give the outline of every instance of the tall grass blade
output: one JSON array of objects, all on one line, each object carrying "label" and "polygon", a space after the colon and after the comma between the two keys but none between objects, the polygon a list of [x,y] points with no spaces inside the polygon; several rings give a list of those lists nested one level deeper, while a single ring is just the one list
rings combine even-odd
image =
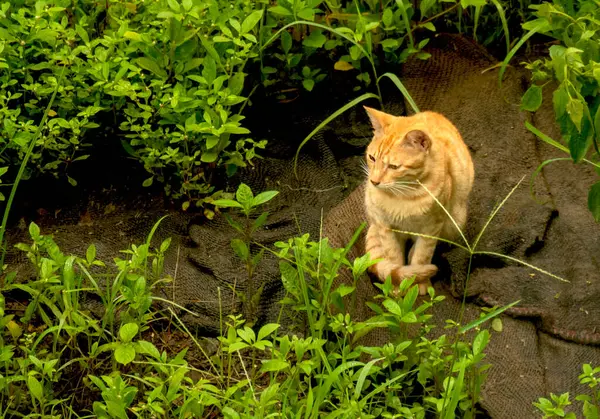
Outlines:
[{"label": "tall grass blade", "polygon": [[[4,238],[9,215],[16,192],[21,179],[30,157],[40,136],[54,102],[63,78],[66,68],[64,66],[59,77],[54,91],[46,108],[42,118],[30,143],[26,153],[20,166],[17,175],[13,184],[11,190],[4,212],[1,226],[0,227],[0,245],[4,245]],[[0,259],[0,272],[2,271],[4,264],[4,260],[7,247],[3,246],[2,253]]]},{"label": "tall grass blade", "polygon": [[[527,129],[543,141],[552,146],[570,155],[570,150],[566,147],[553,139],[539,130],[528,122],[524,122]],[[600,164],[589,160],[583,157],[582,161],[583,161],[599,169],[600,169]]]},{"label": "tall grass blade", "polygon": [[564,152],[570,154],[569,149],[565,146],[554,140],[550,137],[542,132],[534,126],[527,121],[525,123],[526,128],[540,139],[550,145]]},{"label": "tall grass blade", "polygon": [[396,4],[397,4],[401,12],[406,31],[409,39],[409,44],[410,48],[414,48],[414,40],[411,29],[410,20],[405,6],[403,0],[396,0]]},{"label": "tall grass blade", "polygon": [[488,313],[484,316],[479,318],[460,328],[460,333],[464,333],[474,328],[479,326],[489,320],[497,316],[508,309],[514,306],[520,302],[520,299],[514,302],[502,307],[496,309]]},{"label": "tall grass blade", "polygon": [[365,365],[362,369],[358,379],[356,385],[354,393],[354,399],[358,399],[362,390],[362,388],[367,377],[374,364],[384,359],[384,357],[381,358],[373,359]]},{"label": "tall grass blade", "polygon": [[373,65],[372,57],[363,47],[361,44],[356,42],[356,40],[342,32],[328,26],[313,22],[300,20],[298,20],[288,24],[284,26],[280,29],[260,47],[259,52],[262,52],[268,46],[278,38],[281,33],[291,27],[299,25],[304,25],[319,28],[325,30],[334,34],[348,41],[358,48]]},{"label": "tall grass blade", "polygon": [[423,184],[417,179],[418,184],[422,186],[426,191],[442,209],[453,223],[466,245],[468,251],[471,252],[474,247],[471,247],[469,243],[461,229],[453,217],[443,205],[431,191]]},{"label": "tall grass blade", "polygon": [[476,34],[479,21],[481,12],[481,6],[475,6],[474,22],[473,35],[474,40],[477,42],[477,36]]},{"label": "tall grass blade", "polygon": [[[459,402],[462,390],[464,384],[465,368],[465,361],[463,360],[460,364],[459,376],[455,379],[449,404],[445,412],[444,419],[455,419],[455,412]],[[449,383],[450,381],[450,377],[448,377]]]},{"label": "tall grass blade", "polygon": [[470,253],[470,249],[451,240],[445,239],[440,237],[424,234],[407,231],[401,230],[391,229],[391,231],[402,234],[406,234],[408,235],[432,239],[444,242],[455,246],[464,250]]},{"label": "tall grass blade", "polygon": [[508,25],[505,14],[504,10],[501,4],[498,0],[492,0],[492,2],[495,6],[497,8],[500,19],[502,23],[503,30],[505,35],[507,54],[511,53],[510,52],[510,35]]},{"label": "tall grass blade", "polygon": [[411,106],[415,113],[421,112],[410,94],[406,88],[400,80],[395,74],[387,72],[378,78],[377,83],[384,77],[388,77],[397,87]]},{"label": "tall grass blade", "polygon": [[294,173],[297,178],[297,165],[299,154],[303,146],[315,135],[329,123],[334,119],[355,106],[359,103],[372,98],[380,100],[379,96],[372,93],[366,93],[353,100],[337,110],[322,122],[302,141],[297,150],[294,159]]},{"label": "tall grass blade", "polygon": [[528,39],[532,37],[536,32],[544,30],[547,25],[546,21],[540,23],[533,28],[526,34],[520,40],[507,55],[505,59],[502,63],[499,73],[499,88],[502,84],[503,76],[510,61],[516,53]]},{"label": "tall grass blade", "polygon": [[477,254],[494,256],[512,261],[521,264],[530,268],[545,275],[549,276],[558,280],[562,282],[570,283],[570,281],[561,277],[551,273],[545,270],[528,263],[513,257],[494,252],[488,251],[476,251],[472,254]]},{"label": "tall grass blade", "polygon": [[485,231],[498,212],[521,184],[525,177],[524,175],[517,184],[513,188],[500,204],[496,207],[488,219],[484,227],[480,231],[472,247],[473,251],[476,248],[479,242]]}]

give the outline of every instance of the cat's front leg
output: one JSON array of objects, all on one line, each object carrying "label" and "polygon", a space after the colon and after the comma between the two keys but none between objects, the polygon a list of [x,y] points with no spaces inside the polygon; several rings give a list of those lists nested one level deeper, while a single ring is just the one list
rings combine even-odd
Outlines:
[{"label": "cat's front leg", "polygon": [[436,248],[437,240],[420,236],[416,239],[409,256],[409,265],[402,270],[401,274],[407,277],[415,276],[416,280],[419,284],[419,291],[421,295],[426,295],[428,286],[432,286],[430,279],[436,274],[438,269],[435,265],[431,264],[432,259]]},{"label": "cat's front leg", "polygon": [[[391,272],[392,279],[394,284],[398,285],[403,281],[410,278],[414,278],[415,284],[418,285],[420,295],[426,295],[428,287],[432,285],[430,279],[438,272],[438,267],[431,263],[437,242],[437,239],[431,239],[419,236],[415,239],[415,243],[411,248],[408,257],[408,264],[394,268]],[[429,233],[432,237],[436,237],[440,234],[433,233]]]},{"label": "cat's front leg", "polygon": [[[405,240],[385,226],[376,223],[370,225],[366,237],[365,248],[371,259],[384,259],[369,268],[370,272],[377,276],[380,281],[384,282],[390,274],[394,280],[393,271],[403,267],[405,264]],[[395,281],[394,285],[399,285]]]}]

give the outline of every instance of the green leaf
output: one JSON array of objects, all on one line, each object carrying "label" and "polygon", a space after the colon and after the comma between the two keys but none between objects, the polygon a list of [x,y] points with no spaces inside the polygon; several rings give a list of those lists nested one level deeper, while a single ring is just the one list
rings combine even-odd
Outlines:
[{"label": "green leaf", "polygon": [[433,32],[437,31],[435,25],[431,22],[427,22],[421,25],[420,26]]},{"label": "green leaf", "polygon": [[420,7],[421,15],[426,18],[428,10],[432,7],[437,3],[437,0],[423,0],[422,2],[421,0]]},{"label": "green leaf", "polygon": [[268,9],[268,11],[274,14],[284,16],[291,16],[294,14],[283,6],[276,6]]},{"label": "green leaf", "polygon": [[355,291],[355,287],[353,286],[343,285],[342,283],[335,291],[342,297],[343,297],[350,294]]},{"label": "green leaf", "polygon": [[475,338],[472,345],[474,355],[477,355],[483,352],[483,351],[489,342],[489,331],[484,329],[485,330],[480,331]]},{"label": "green leaf", "polygon": [[415,285],[410,288],[407,293],[402,302],[402,310],[407,313],[411,311],[413,308],[414,303],[415,303],[418,296],[419,291],[418,286]]},{"label": "green leaf", "polygon": [[522,97],[521,102],[521,110],[533,112],[537,111],[541,105],[543,100],[541,87],[534,84],[529,87],[529,88]]},{"label": "green leaf", "polygon": [[256,341],[256,337],[255,333],[250,327],[246,326],[242,329],[238,329],[237,332],[238,336],[242,338],[245,342],[250,343],[250,344]]},{"label": "green leaf", "polygon": [[141,57],[134,60],[134,63],[141,68],[145,70],[149,71],[153,73],[161,78],[166,79],[167,75],[165,71],[159,66],[157,62],[146,57]]},{"label": "green leaf", "polygon": [[[600,413],[597,406],[587,401],[584,402],[583,410],[584,418],[587,419],[599,419],[599,415]],[[572,418],[576,418],[575,414]]]},{"label": "green leaf", "polygon": [[393,50],[398,48],[400,44],[398,40],[397,39],[387,38],[380,43],[383,48]]},{"label": "green leaf", "polygon": [[240,419],[240,415],[232,408],[228,406],[225,406],[222,410],[222,412],[224,416],[225,419]]},{"label": "green leaf", "polygon": [[90,264],[95,260],[96,256],[96,246],[93,244],[92,244],[87,248],[86,255],[86,261]]},{"label": "green leaf", "polygon": [[189,12],[192,9],[193,5],[193,0],[183,0],[182,4],[184,9]]},{"label": "green leaf", "polygon": [[285,31],[281,33],[281,44],[282,48],[286,55],[287,54],[288,54],[292,46],[292,37],[290,33],[286,31]]},{"label": "green leaf", "polygon": [[304,88],[308,91],[312,91],[312,90],[314,87],[315,82],[311,79],[304,79],[302,83]]},{"label": "green leaf", "polygon": [[262,362],[263,364],[260,370],[262,372],[276,372],[281,371],[288,368],[290,364],[287,361],[275,359],[270,359],[272,360],[263,360]]},{"label": "green leaf", "polygon": [[159,351],[156,347],[155,345],[150,342],[142,340],[135,342],[135,348],[137,353],[145,354],[151,356],[157,360],[160,360],[161,356]]},{"label": "green leaf", "polygon": [[243,206],[250,209],[253,205],[254,198],[251,188],[244,183],[241,183],[238,188],[236,192],[236,198],[239,203]]},{"label": "green leaf", "polygon": [[233,200],[225,199],[220,199],[212,202],[215,206],[219,207],[228,208],[228,207],[243,208],[243,206],[238,202]]},{"label": "green leaf", "polygon": [[217,69],[215,60],[212,57],[208,56],[204,58],[203,66],[202,75],[206,80],[209,85],[213,85],[212,84],[216,77]]},{"label": "green leaf", "polygon": [[39,402],[43,401],[44,397],[43,391],[43,387],[39,380],[32,375],[31,374],[28,378],[27,383],[28,388],[33,397],[35,397]]},{"label": "green leaf", "polygon": [[277,191],[266,191],[261,193],[260,193],[255,197],[253,198],[252,203],[252,207],[256,207],[265,203],[271,200],[280,193]]},{"label": "green leaf", "polygon": [[383,305],[389,312],[398,316],[402,316],[402,310],[398,303],[390,299],[386,299],[383,303]]},{"label": "green leaf", "polygon": [[133,361],[135,358],[136,354],[134,346],[130,343],[125,343],[127,344],[122,344],[118,345],[114,352],[115,360],[119,363],[126,365]]},{"label": "green leaf", "polygon": [[385,8],[385,11],[384,9],[382,20],[385,26],[388,27],[392,25],[393,21],[393,12],[392,8]]},{"label": "green leaf", "polygon": [[491,326],[493,330],[500,333],[503,329],[503,324],[501,319],[499,318],[495,318],[492,322]]},{"label": "green leaf", "polygon": [[589,192],[588,199],[588,207],[592,214],[596,222],[600,222],[600,182],[596,182],[591,188]]},{"label": "green leaf", "polygon": [[578,131],[581,132],[582,128],[582,123],[584,107],[581,100],[577,99],[570,98],[570,99],[566,107],[567,112],[570,116],[571,120],[576,126]]},{"label": "green leaf", "polygon": [[201,159],[202,162],[211,163],[217,160],[218,156],[218,152],[216,151],[208,151],[203,153],[202,152]]},{"label": "green leaf", "polygon": [[144,181],[142,184],[143,187],[148,187],[152,185],[153,183],[154,176],[151,177],[145,180]]},{"label": "green leaf", "polygon": [[564,84],[561,84],[558,89],[555,90],[553,94],[553,104],[555,115],[558,120],[560,118],[566,113],[567,105],[569,102],[569,97],[568,93]]},{"label": "green leaf", "polygon": [[270,335],[281,326],[279,324],[271,323],[270,323],[265,325],[259,330],[258,334],[257,341],[259,341]]},{"label": "green leaf", "polygon": [[142,37],[139,33],[131,31],[126,31],[123,35],[124,38],[136,41],[141,42],[143,41]]},{"label": "green leaf", "polygon": [[127,323],[123,325],[122,325],[119,331],[119,333],[120,339],[124,342],[130,342],[137,334],[139,330],[139,326],[135,323]]},{"label": "green leaf", "polygon": [[494,310],[484,316],[479,318],[464,326],[460,328],[460,333],[465,333],[465,332],[482,324],[488,320],[497,316],[501,313],[514,306],[520,302],[519,300],[502,307]]},{"label": "green leaf", "polygon": [[231,246],[238,257],[244,262],[248,260],[249,256],[249,251],[248,247],[245,242],[239,239],[233,239],[231,242]]},{"label": "green leaf", "polygon": [[167,0],[167,2],[169,6],[175,13],[179,13],[180,11],[180,7],[179,3],[175,0]]},{"label": "green leaf", "polygon": [[244,84],[245,74],[242,72],[236,72],[229,78],[228,83],[228,87],[230,91],[231,95],[238,96],[242,92]]},{"label": "green leaf", "polygon": [[282,282],[286,291],[298,298],[300,297],[300,290],[298,286],[298,274],[295,268],[289,263],[285,261],[280,261],[279,264],[281,275]]},{"label": "green leaf", "polygon": [[29,226],[29,233],[32,239],[34,239],[34,240],[40,237],[40,229],[38,225],[33,222],[31,222]]},{"label": "green leaf", "polygon": [[262,9],[253,12],[245,18],[241,26],[241,33],[247,33],[251,31],[257,24],[261,19],[263,14],[263,10]]},{"label": "green leaf", "polygon": [[315,48],[319,48],[323,47],[323,46],[327,40],[326,36],[322,34],[321,30],[316,30],[312,32],[311,31],[310,35],[303,40],[303,45],[307,47]]},{"label": "green leaf", "polygon": [[571,156],[574,162],[578,163],[585,157],[591,144],[591,137],[590,132],[591,126],[590,122],[587,118],[582,121],[582,126],[580,132],[573,130],[570,136],[568,145]]},{"label": "green leaf", "polygon": [[89,36],[87,32],[82,26],[78,25],[76,25],[76,31],[82,40],[87,44],[89,44]]}]

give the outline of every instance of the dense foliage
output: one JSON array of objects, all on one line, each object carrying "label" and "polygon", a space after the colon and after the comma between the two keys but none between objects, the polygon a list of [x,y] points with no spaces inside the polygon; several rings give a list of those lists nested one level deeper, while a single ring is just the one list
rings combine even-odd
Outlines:
[{"label": "dense foliage", "polygon": [[[421,2],[418,8],[408,1],[325,1],[319,0],[266,2],[255,0],[190,0],[122,1],[22,0],[0,3],[0,176],[10,171],[22,161],[53,92],[58,87],[57,97],[34,147],[24,178],[40,173],[66,176],[73,185],[78,181],[68,176],[71,165],[83,160],[110,141],[121,141],[125,150],[145,167],[149,175],[143,185],[162,182],[168,195],[182,202],[184,210],[192,204],[202,206],[214,197],[213,176],[233,175],[239,167],[248,166],[266,145],[265,140],[253,138],[244,125],[243,111],[258,83],[274,89],[281,85],[296,86],[310,91],[333,70],[357,72],[357,90],[378,85],[376,67],[385,61],[400,63],[412,55],[425,59],[429,56],[421,51],[438,25],[476,32],[478,20],[497,21],[498,25],[486,26],[486,42],[508,35],[504,8],[498,0],[466,0],[459,2],[434,0]],[[332,64],[324,67],[319,55]]]},{"label": "dense foliage", "polygon": [[[341,249],[332,248],[326,239],[314,243],[307,235],[276,244],[274,249],[281,261],[281,276],[287,295],[281,305],[300,314],[291,326],[306,332],[292,336],[278,334],[279,324],[271,323],[256,327],[240,313],[224,313],[220,326],[222,333],[213,352],[192,334],[178,316],[184,308],[157,296],[160,290],[170,285],[172,278],[161,269],[171,240],[164,241],[154,250],[151,233],[146,243],[129,248],[124,259],[116,259],[113,267],[97,260],[94,246],[89,247],[84,257],[63,254],[50,236],[43,235],[37,225],[30,224],[31,243],[17,246],[26,253],[37,273],[36,279],[23,284],[14,274],[4,278],[0,298],[0,400],[4,417],[73,417],[126,418],[131,416],[171,418],[206,417],[248,418],[279,417],[382,417],[424,418],[431,413],[445,417],[474,417],[488,366],[482,363],[491,332],[480,327],[494,313],[489,313],[466,327],[448,321],[449,333],[432,336],[431,306],[444,300],[429,289],[429,297],[418,301],[418,287],[406,280],[395,294],[390,280],[381,286],[380,304],[370,304],[374,317],[358,322],[353,315],[355,284],[372,262],[366,255],[351,261],[345,258],[352,243]],[[255,196],[243,186],[229,206],[241,208],[247,213],[275,196],[267,192]],[[382,328],[389,330],[391,339],[380,346],[364,346],[360,340],[367,332]],[[341,269],[350,269],[355,283],[332,286]],[[176,353],[164,349],[164,340],[171,340],[177,335],[186,348]],[[233,244],[242,259],[248,260],[244,244]],[[90,311],[90,297],[102,304]],[[259,224],[263,214],[252,222],[253,227]],[[27,297],[15,300],[16,291]],[[474,335],[466,334],[469,330],[479,330]]]}]

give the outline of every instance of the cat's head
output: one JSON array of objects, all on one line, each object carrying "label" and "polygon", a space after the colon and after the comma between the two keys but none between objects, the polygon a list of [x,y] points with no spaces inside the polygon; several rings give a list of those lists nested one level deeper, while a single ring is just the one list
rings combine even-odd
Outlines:
[{"label": "cat's head", "polygon": [[371,121],[374,132],[373,138],[367,149],[366,155],[367,173],[371,184],[379,189],[395,192],[402,191],[410,191],[416,183],[425,174],[427,161],[432,145],[430,136],[424,131],[425,127],[413,117],[397,117],[371,108],[365,107]]}]

